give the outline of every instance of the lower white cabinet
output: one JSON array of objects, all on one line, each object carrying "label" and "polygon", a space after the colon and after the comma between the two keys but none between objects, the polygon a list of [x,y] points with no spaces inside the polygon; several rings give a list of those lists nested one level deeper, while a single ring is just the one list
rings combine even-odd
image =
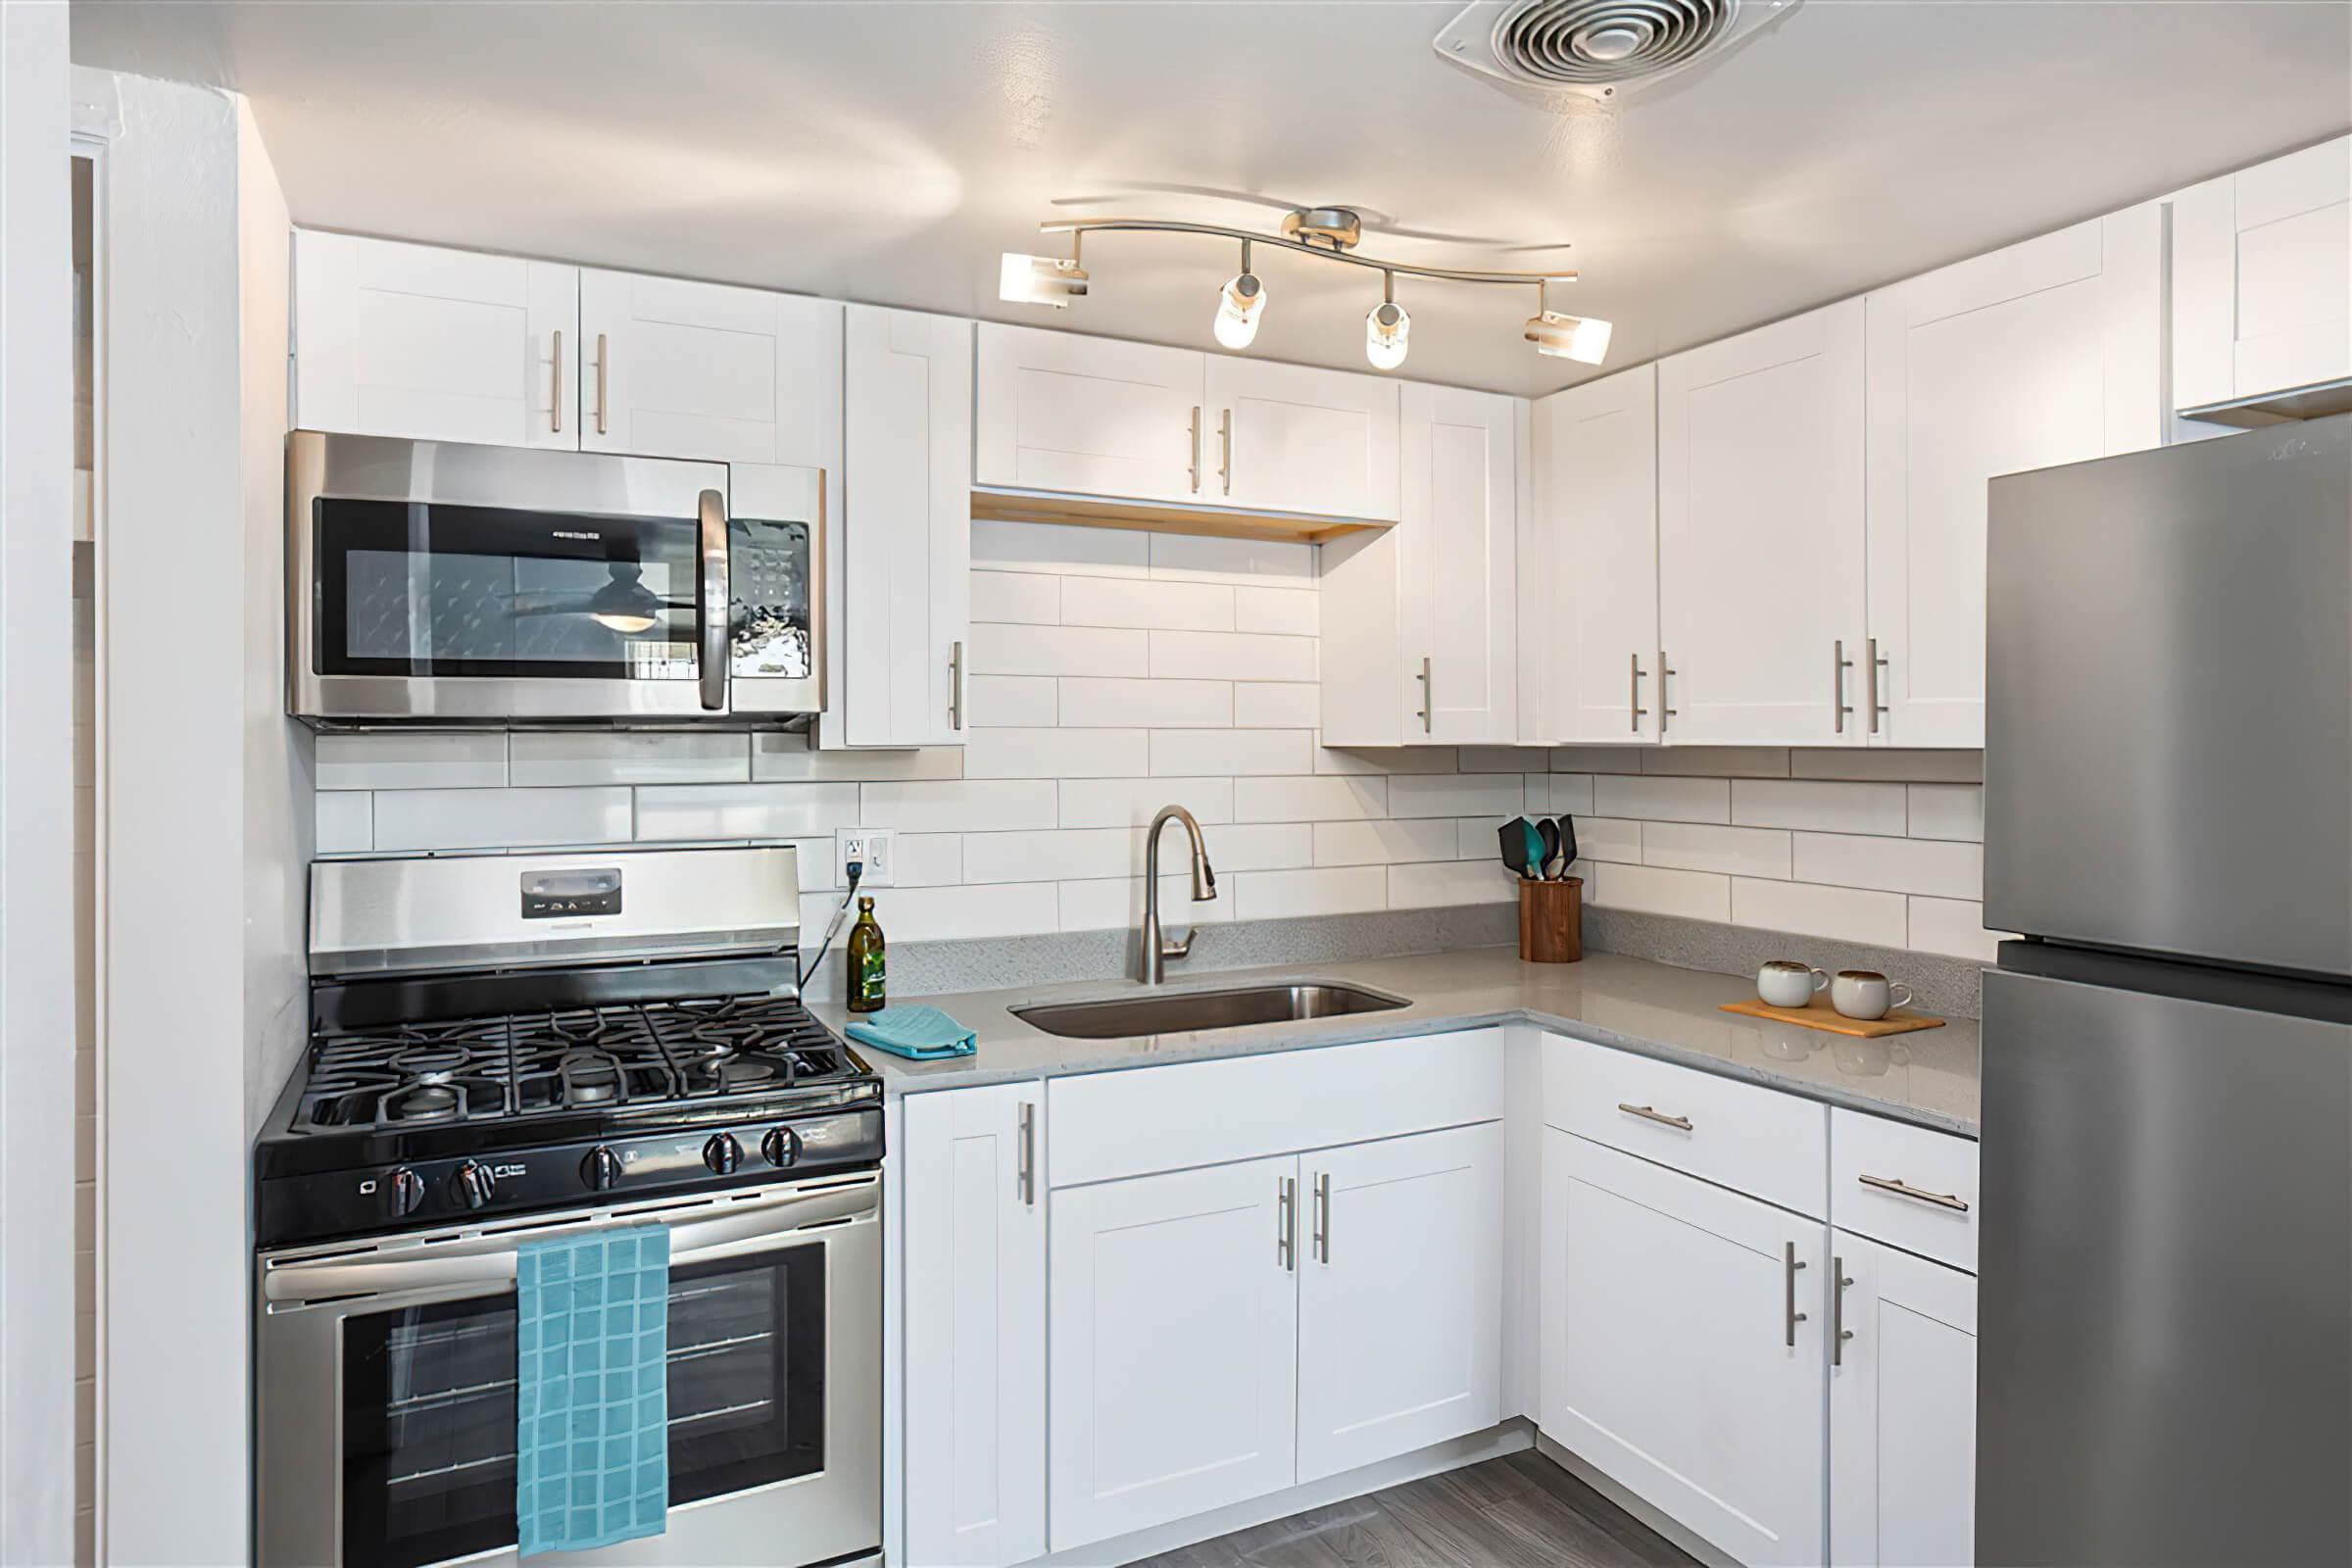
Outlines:
[{"label": "lower white cabinet", "polygon": [[1843,1568],[1944,1568],[1973,1562],[1977,1279],[1844,1231],[1833,1231],[1831,1247],[1841,1300],[1833,1308],[1833,1334],[1840,1334],[1830,1372],[1830,1562]]},{"label": "lower white cabinet", "polygon": [[929,1568],[999,1568],[1043,1554],[1046,1548],[1046,1228],[1043,1182],[1043,1084],[1027,1083],[908,1096],[903,1124],[906,1560]]},{"label": "lower white cabinet", "polygon": [[1816,1564],[1823,1560],[1824,1397],[1825,1227],[1814,1221],[1547,1127],[1542,1215],[1541,1427],[1550,1438],[1744,1564]]},{"label": "lower white cabinet", "polygon": [[1286,1155],[1056,1191],[1053,1196],[1051,1278],[1051,1544],[1057,1552],[1290,1487],[1295,1477],[1298,1159]]},{"label": "lower white cabinet", "polygon": [[1504,1137],[1497,1121],[1302,1155],[1303,1235],[1298,1280],[1298,1481],[1302,1484],[1491,1426],[1501,1418],[1501,1305]]}]

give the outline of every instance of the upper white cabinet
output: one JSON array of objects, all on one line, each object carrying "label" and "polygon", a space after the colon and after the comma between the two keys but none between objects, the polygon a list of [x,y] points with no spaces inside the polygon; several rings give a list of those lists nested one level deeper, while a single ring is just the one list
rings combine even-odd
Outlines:
[{"label": "upper white cabinet", "polygon": [[2352,376],[2352,137],[2342,137],[2190,188],[2173,198],[2173,403],[2181,410],[2259,401],[2273,395]]},{"label": "upper white cabinet", "polygon": [[1837,1342],[1830,1373],[1830,1562],[1840,1568],[1941,1568],[1974,1562],[1977,1279],[1843,1231],[1832,1232],[1832,1333]]},{"label": "upper white cabinet", "polygon": [[1382,377],[1220,355],[1206,355],[1204,418],[1212,422],[1216,465],[1214,491],[1204,483],[1201,498],[1247,510],[1394,519],[1398,515],[1398,383]]},{"label": "upper white cabinet", "polygon": [[1549,612],[1522,626],[1523,677],[1544,682],[1546,718],[1542,740],[1581,743],[1640,742],[1659,740],[1656,434],[1656,367],[1645,366],[1586,383],[1541,400],[1533,408],[1538,508],[1528,569],[1538,575]]},{"label": "upper white cabinet", "polygon": [[1909,747],[1984,746],[1987,481],[1991,476],[2158,446],[2163,436],[2161,211],[2151,203],[1907,280],[1868,296],[1868,638],[1845,693],[1870,743]]},{"label": "upper white cabinet", "polygon": [[437,441],[571,449],[581,444],[577,410],[579,270],[564,265],[309,230],[294,232],[294,424],[303,428]]},{"label": "upper white cabinet", "polygon": [[1864,306],[1857,298],[1667,359],[1658,367],[1659,590],[1662,652],[1657,701],[1663,734],[1690,743],[1831,746],[1862,743],[1860,669],[1865,640],[1864,408]]},{"label": "upper white cabinet", "polygon": [[1403,744],[1512,743],[1518,741],[1517,534],[1518,457],[1529,405],[1509,396],[1408,383],[1402,389],[1402,518],[1396,529],[1400,645],[1403,666],[1396,696]]},{"label": "upper white cabinet", "polygon": [[845,655],[841,738],[851,746],[915,747],[962,744],[965,726],[965,649],[969,639],[972,323],[960,319],[855,305],[847,308],[845,348],[843,636]]},{"label": "upper white cabinet", "polygon": [[974,482],[984,485],[1163,501],[1213,500],[1215,432],[1206,426],[1203,356],[1199,352],[982,322],[977,327],[978,373],[974,430]]},{"label": "upper white cabinet", "polygon": [[904,1257],[906,1560],[941,1568],[1003,1568],[1043,1554],[1046,1548],[1046,1248],[1042,1084],[1018,1084],[909,1096],[904,1112]]},{"label": "upper white cabinet", "polygon": [[839,303],[754,289],[589,269],[580,273],[582,449],[662,457],[835,467],[839,460],[843,307]]}]

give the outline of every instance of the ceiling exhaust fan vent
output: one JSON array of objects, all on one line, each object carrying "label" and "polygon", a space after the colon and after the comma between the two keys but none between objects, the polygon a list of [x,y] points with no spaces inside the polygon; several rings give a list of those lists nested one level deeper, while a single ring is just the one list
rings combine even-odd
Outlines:
[{"label": "ceiling exhaust fan vent", "polygon": [[1802,0],[1482,0],[1465,8],[1433,41],[1440,56],[1509,82],[1573,92],[1603,101],[1725,51],[1765,23],[1793,11]]}]

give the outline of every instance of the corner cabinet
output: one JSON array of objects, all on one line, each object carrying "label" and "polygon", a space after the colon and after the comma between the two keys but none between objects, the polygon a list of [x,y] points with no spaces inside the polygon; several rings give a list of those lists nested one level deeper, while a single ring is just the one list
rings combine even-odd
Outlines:
[{"label": "corner cabinet", "polygon": [[1521,626],[1524,667],[1537,673],[1545,712],[1542,739],[1567,743],[1642,743],[1660,739],[1656,681],[1659,654],[1656,457],[1656,367],[1645,366],[1570,388],[1537,402],[1532,410],[1538,507],[1530,560],[1522,567],[1538,575],[1551,612]]},{"label": "corner cabinet", "polygon": [[2161,211],[2153,202],[1911,279],[1868,296],[1868,640],[1857,658],[1859,726],[1871,745],[1982,748],[1984,738],[1986,481],[1992,476],[2155,447],[2163,438]]},{"label": "corner cabinet", "polygon": [[904,1111],[905,1560],[931,1568],[1003,1568],[1043,1554],[1046,1548],[1046,1217],[1043,1182],[1043,1084],[1029,1083],[907,1096]]},{"label": "corner cabinet", "polygon": [[847,308],[845,327],[841,641],[844,655],[839,717],[823,719],[826,739],[855,747],[960,746],[967,729],[965,653],[969,638],[972,322],[956,318],[854,305]]}]

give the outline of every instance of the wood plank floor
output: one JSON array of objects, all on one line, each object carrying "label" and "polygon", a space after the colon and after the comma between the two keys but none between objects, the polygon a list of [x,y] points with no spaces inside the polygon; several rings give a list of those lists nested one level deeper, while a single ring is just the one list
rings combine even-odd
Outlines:
[{"label": "wood plank floor", "polygon": [[1680,1568],[1692,1559],[1569,1473],[1533,1451],[1522,1451],[1221,1537],[1150,1559],[1138,1568],[1536,1568],[1540,1565],[1593,1568]]}]

